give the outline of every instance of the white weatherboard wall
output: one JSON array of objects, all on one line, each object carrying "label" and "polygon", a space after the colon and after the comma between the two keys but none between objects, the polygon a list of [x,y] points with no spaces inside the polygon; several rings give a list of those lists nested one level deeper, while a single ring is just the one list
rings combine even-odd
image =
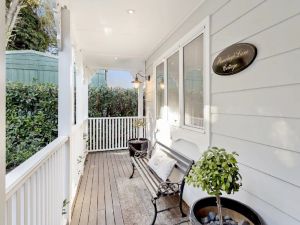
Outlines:
[{"label": "white weatherboard wall", "polygon": [[[210,14],[211,65],[217,54],[230,45],[239,42],[248,42],[257,46],[258,54],[253,64],[245,70],[233,76],[218,76],[211,71],[211,126],[210,141],[212,146],[220,146],[239,153],[240,168],[243,178],[243,185],[242,190],[231,197],[246,203],[258,212],[263,218],[267,225],[300,225],[300,174],[300,78],[299,74],[300,50],[300,0],[294,0],[284,1],[280,0],[210,0],[204,2],[160,48],[150,56],[147,62],[147,74],[153,75],[153,62],[185,34]],[[201,144],[201,140],[206,138],[204,134],[188,132],[180,128],[166,126],[165,131],[169,137],[173,137],[176,131],[176,138],[181,140],[182,151],[185,152],[184,141],[194,142],[200,150],[195,150],[193,158],[197,160],[202,151],[208,147]],[[150,121],[155,123],[153,81],[152,77],[146,91],[147,101],[147,115]],[[199,197],[206,196],[201,191],[188,188],[185,198],[190,205],[195,199],[195,193]],[[148,128],[155,131],[155,125]]]},{"label": "white weatherboard wall", "polygon": [[6,133],[5,135],[6,126],[5,128],[6,120],[6,111],[5,104],[6,95],[5,84],[6,86],[5,64],[5,45],[4,41],[6,36],[5,29],[5,8],[4,1],[1,1],[0,4],[0,224],[4,224],[5,222],[5,217],[4,219],[5,211],[5,168],[6,164],[5,159],[5,154],[6,148],[5,143],[5,139]]}]

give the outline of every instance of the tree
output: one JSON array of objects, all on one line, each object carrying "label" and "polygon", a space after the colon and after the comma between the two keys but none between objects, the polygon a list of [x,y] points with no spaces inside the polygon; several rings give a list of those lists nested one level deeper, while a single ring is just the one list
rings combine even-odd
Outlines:
[{"label": "tree", "polygon": [[31,49],[31,50],[56,52],[56,30],[54,18],[50,2],[46,1],[32,0],[6,0],[6,4],[7,8],[6,13],[6,43],[7,49],[12,50],[20,50]]},{"label": "tree", "polygon": [[6,13],[5,17],[6,35],[6,47],[8,43],[10,38],[11,38],[11,34],[14,28],[18,18],[20,11],[26,5],[24,5],[22,0],[6,0]]},{"label": "tree", "polygon": [[242,186],[241,181],[242,177],[239,173],[239,168],[235,156],[239,156],[236,152],[230,153],[225,151],[227,150],[221,148],[213,147],[204,152],[201,158],[192,168],[189,174],[186,179],[187,183],[192,185],[197,188],[201,187],[203,191],[206,191],[209,195],[213,195],[216,197],[219,217],[220,219],[220,225],[223,225],[222,211],[221,202],[221,198],[222,192],[226,192],[227,194],[231,194],[238,191],[241,186]]}]

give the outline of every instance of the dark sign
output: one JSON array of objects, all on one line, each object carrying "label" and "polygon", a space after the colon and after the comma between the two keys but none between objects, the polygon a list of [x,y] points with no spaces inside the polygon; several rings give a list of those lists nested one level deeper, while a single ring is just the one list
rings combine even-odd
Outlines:
[{"label": "dark sign", "polygon": [[251,44],[245,43],[239,43],[230,46],[221,52],[215,59],[213,63],[213,70],[216,74],[225,76],[228,75],[232,75],[237,73],[243,70],[249,66],[254,60],[257,54],[257,50],[255,46]]}]

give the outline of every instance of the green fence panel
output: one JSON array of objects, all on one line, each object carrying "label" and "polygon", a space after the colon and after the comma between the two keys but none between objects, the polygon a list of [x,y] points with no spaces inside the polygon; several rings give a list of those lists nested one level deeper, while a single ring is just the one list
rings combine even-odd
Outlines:
[{"label": "green fence panel", "polygon": [[[20,51],[6,51],[6,66],[7,82],[18,82],[27,84],[38,83],[47,83],[58,84],[58,58],[57,56],[39,52],[30,50],[24,50]],[[90,84],[92,87],[107,86],[105,70],[99,70],[93,77]]]},{"label": "green fence panel", "polygon": [[58,60],[57,56],[47,54],[29,50],[30,51],[6,51],[6,60],[7,82],[19,82],[27,84],[38,83],[50,83],[57,84],[58,68]]}]

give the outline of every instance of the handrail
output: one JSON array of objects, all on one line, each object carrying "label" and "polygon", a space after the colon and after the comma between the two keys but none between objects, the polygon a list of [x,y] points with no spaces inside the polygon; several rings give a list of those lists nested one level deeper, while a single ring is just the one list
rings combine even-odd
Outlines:
[{"label": "handrail", "polygon": [[109,119],[124,118],[133,118],[140,119],[138,118],[143,119],[147,117],[143,116],[121,116],[119,117],[90,117],[87,119]]},{"label": "handrail", "polygon": [[6,175],[6,200],[8,200],[15,192],[20,187],[21,187],[32,174],[57,150],[68,141],[68,137],[64,136],[63,136],[56,138],[56,139],[23,163]]}]

